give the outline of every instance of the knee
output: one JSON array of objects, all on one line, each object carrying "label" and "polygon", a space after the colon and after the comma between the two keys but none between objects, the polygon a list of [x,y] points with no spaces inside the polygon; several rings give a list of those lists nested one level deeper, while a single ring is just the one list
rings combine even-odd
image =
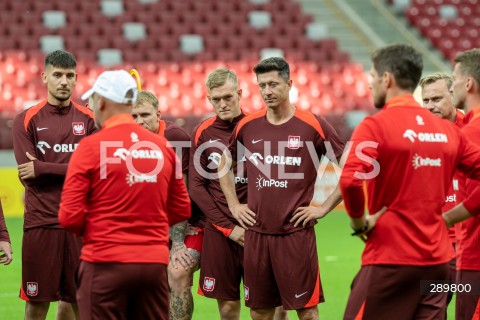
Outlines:
[{"label": "knee", "polygon": [[219,310],[220,316],[222,320],[239,319],[240,313],[240,303],[237,299],[237,301],[219,301]]},{"label": "knee", "polygon": [[250,312],[251,318],[254,320],[272,320],[274,319],[275,309],[251,309]]},{"label": "knee", "polygon": [[178,269],[172,268],[169,264],[168,271],[168,281],[171,289],[176,291],[177,290],[183,290],[192,286],[192,276],[193,276],[191,272],[186,270],[182,267],[176,268]]},{"label": "knee", "polygon": [[319,319],[317,307],[313,307],[306,309],[298,310],[297,313],[299,317],[299,319],[306,320],[317,320]]},{"label": "knee", "polygon": [[25,308],[25,319],[40,319],[46,317],[49,307],[49,302],[27,302]]}]

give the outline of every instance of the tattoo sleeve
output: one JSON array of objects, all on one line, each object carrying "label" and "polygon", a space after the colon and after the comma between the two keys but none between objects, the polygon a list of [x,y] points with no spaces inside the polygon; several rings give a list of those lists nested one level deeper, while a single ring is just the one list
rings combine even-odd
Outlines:
[{"label": "tattoo sleeve", "polygon": [[172,243],[181,243],[183,244],[185,238],[185,234],[187,226],[188,221],[186,219],[185,221],[177,223],[170,228],[170,236]]}]

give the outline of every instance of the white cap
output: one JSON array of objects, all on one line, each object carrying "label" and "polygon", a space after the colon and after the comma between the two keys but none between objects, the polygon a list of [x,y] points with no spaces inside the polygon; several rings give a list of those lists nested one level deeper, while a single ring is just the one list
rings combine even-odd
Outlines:
[{"label": "white cap", "polygon": [[[123,70],[117,70],[113,71],[105,71],[98,77],[91,89],[90,89],[81,96],[81,100],[86,100],[95,93],[100,95],[105,98],[117,103],[126,104],[135,103],[137,96],[137,83],[127,71]],[[133,98],[127,98],[126,95],[129,90],[133,90]]]}]

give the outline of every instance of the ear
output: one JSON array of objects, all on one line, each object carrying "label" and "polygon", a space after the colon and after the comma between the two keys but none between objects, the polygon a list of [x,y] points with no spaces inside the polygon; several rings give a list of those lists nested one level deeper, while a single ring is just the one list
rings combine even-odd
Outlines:
[{"label": "ear", "polygon": [[42,82],[46,84],[47,82],[47,75],[45,71],[41,73],[41,76]]},{"label": "ear", "polygon": [[468,78],[467,76],[465,83],[466,91],[468,92],[477,91],[480,89],[478,86],[478,84],[473,77],[469,76]]},{"label": "ear", "polygon": [[239,89],[237,92],[239,99],[242,97],[242,91],[243,93],[242,89]]},{"label": "ear", "polygon": [[288,80],[287,84],[289,88],[290,89],[291,89],[293,84],[293,80],[291,79],[289,80]]},{"label": "ear", "polygon": [[395,82],[395,80],[392,73],[385,71],[382,77],[382,83],[386,86],[384,87],[388,88],[392,87]]},{"label": "ear", "polygon": [[161,111],[158,109],[156,113],[157,117],[160,122],[161,119]]}]

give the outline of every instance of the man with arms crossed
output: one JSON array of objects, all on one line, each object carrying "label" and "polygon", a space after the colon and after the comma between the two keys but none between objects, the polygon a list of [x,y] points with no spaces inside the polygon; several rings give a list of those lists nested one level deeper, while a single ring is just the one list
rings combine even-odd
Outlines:
[{"label": "man with arms crossed", "polygon": [[[456,109],[454,103],[452,93],[449,91],[453,81],[451,76],[441,73],[435,73],[421,79],[419,84],[421,91],[423,106],[431,112],[439,117],[450,121],[460,128],[464,125],[464,115],[461,111]],[[456,172],[453,180],[449,187],[444,205],[441,212],[445,212],[454,207],[464,199],[464,179],[461,172]],[[449,268],[448,277],[449,283],[456,283],[456,259],[454,258],[449,263]],[[455,227],[448,228],[450,240],[454,249],[456,244],[456,236]],[[453,297],[453,293],[449,291],[447,301],[447,307]]]},{"label": "man with arms crossed", "polygon": [[[454,60],[455,66],[453,75],[454,79],[451,89],[453,92],[455,107],[465,110],[465,125],[462,131],[473,143],[480,146],[480,49],[474,49],[459,54]],[[480,216],[475,216],[465,221],[455,225],[457,234],[457,283],[468,283],[480,285]],[[477,294],[463,294],[457,293],[456,298],[456,320],[468,320],[472,319],[473,315],[480,315],[480,296]],[[465,187],[467,195],[472,193],[474,189],[480,185],[478,181],[467,178]]]},{"label": "man with arms crossed", "polygon": [[60,223],[67,229],[83,237],[83,245],[78,276],[79,281],[77,295],[81,319],[168,319],[168,294],[167,265],[169,260],[168,237],[168,227],[190,217],[190,202],[182,177],[176,178],[175,165],[178,160],[173,150],[167,147],[167,141],[136,124],[130,114],[132,105],[136,101],[137,85],[129,73],[123,70],[103,72],[91,89],[83,95],[83,99],[89,98],[89,104],[94,111],[96,125],[102,129],[96,134],[82,141],[73,156],[67,173],[59,215]]},{"label": "man with arms crossed", "polygon": [[[192,217],[189,222],[196,227],[188,227],[188,221],[183,221],[171,227],[170,232],[170,236],[172,243],[170,254],[170,261],[168,267],[168,274],[169,286],[171,290],[170,303],[170,319],[181,320],[191,319],[193,313],[194,305],[191,289],[193,282],[193,274],[197,270],[199,265],[203,239],[203,218],[198,214],[198,210],[192,210]],[[153,93],[146,91],[139,91],[137,100],[132,109],[132,115],[135,121],[146,129],[154,133],[167,139],[174,148],[178,147],[181,153],[176,154],[181,157],[182,171],[186,178],[188,172],[189,152],[190,138],[183,128],[170,121],[162,120],[160,111],[158,108],[158,99]],[[188,234],[187,229],[193,231],[193,234]],[[174,145],[177,143],[182,143],[187,145]]]},{"label": "man with arms crossed", "polygon": [[317,304],[324,301],[323,292],[321,286],[314,228],[316,219],[323,217],[342,200],[338,187],[320,208],[309,206],[314,192],[314,186],[321,157],[325,155],[333,162],[343,153],[343,145],[334,129],[322,118],[294,107],[289,100],[289,92],[292,86],[288,62],[281,58],[276,57],[263,60],[254,69],[259,87],[267,108],[247,116],[238,123],[232,137],[230,145],[231,157],[241,166],[241,157],[245,154],[248,183],[248,204],[241,204],[235,192],[234,172],[230,169],[226,175],[221,173],[229,158],[224,152],[219,169],[221,186],[232,214],[246,231],[244,243],[245,296],[246,306],[251,308],[252,319],[272,319],[276,307],[282,305],[285,310],[296,310],[300,319],[318,319]]},{"label": "man with arms crossed", "polygon": [[[71,53],[59,50],[48,54],[45,59],[45,69],[41,76],[48,89],[47,99],[17,115],[13,124],[13,135],[14,151],[18,167],[20,180],[25,187],[25,209],[24,232],[22,246],[22,285],[19,297],[26,301],[25,319],[45,319],[51,302],[60,300],[69,303],[75,303],[75,289],[74,274],[79,262],[81,240],[62,229],[58,222],[58,211],[61,193],[68,165],[71,155],[82,138],[94,132],[95,128],[92,111],[77,104],[71,100],[77,77],[76,72],[76,61]],[[72,319],[72,307],[60,302],[58,319]],[[75,312],[76,306],[72,305]]]},{"label": "man with arms crossed", "polygon": [[[412,47],[401,43],[380,48],[373,53],[370,84],[375,106],[380,112],[363,120],[353,133],[351,150],[345,163],[340,182],[345,204],[355,234],[360,236],[367,242],[362,257],[362,267],[353,282],[345,313],[344,319],[443,319],[445,315],[447,292],[432,292],[428,281],[446,281],[448,276],[448,262],[453,258],[454,254],[441,213],[450,184],[457,168],[469,176],[480,179],[480,149],[470,142],[458,127],[433,115],[415,101],[412,94],[420,79],[423,66],[422,56]],[[480,188],[467,201],[477,200],[477,207]],[[365,216],[365,193],[368,198],[368,211],[372,214]],[[421,290],[427,291],[422,296]]]}]

